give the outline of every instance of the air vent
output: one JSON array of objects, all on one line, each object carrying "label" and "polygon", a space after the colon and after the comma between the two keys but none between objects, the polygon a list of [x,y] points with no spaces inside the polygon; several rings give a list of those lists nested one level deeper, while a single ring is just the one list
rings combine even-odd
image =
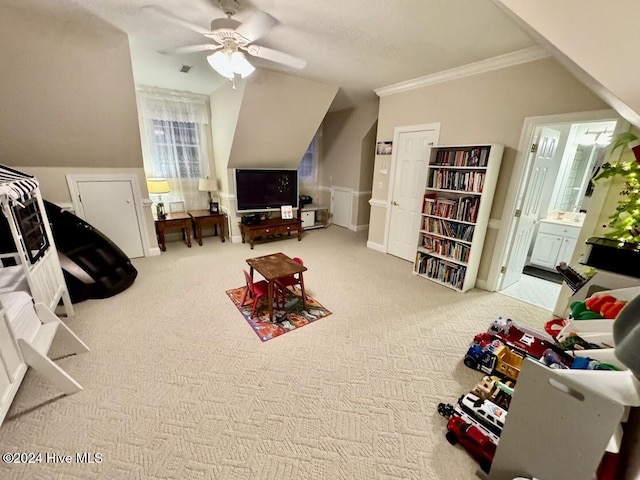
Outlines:
[{"label": "air vent", "polygon": [[179,71],[183,73],[188,73],[192,67],[188,65],[182,65]]}]

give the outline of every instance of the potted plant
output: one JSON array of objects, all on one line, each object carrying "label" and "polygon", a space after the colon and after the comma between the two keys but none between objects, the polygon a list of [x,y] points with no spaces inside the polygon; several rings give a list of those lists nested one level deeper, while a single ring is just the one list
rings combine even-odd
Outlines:
[{"label": "potted plant", "polygon": [[610,178],[620,175],[624,180],[623,188],[620,194],[623,198],[619,201],[615,211],[609,218],[609,231],[605,234],[605,238],[636,244],[640,243],[640,198],[640,141],[637,135],[631,132],[624,132],[616,136],[612,144],[611,152],[626,146],[634,153],[635,161],[618,161],[614,163],[603,163],[601,172],[594,178],[594,182],[606,178]]},{"label": "potted plant", "polygon": [[612,144],[611,152],[613,152],[617,149],[621,147],[627,146],[634,154],[636,161],[640,162],[640,140],[637,135],[631,132],[624,132],[617,135],[614,140]]}]

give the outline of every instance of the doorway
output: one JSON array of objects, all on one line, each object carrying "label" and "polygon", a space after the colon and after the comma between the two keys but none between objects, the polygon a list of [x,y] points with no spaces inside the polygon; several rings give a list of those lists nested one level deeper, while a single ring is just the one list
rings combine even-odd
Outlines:
[{"label": "doorway", "polygon": [[96,228],[111,240],[130,258],[144,257],[148,247],[145,243],[146,235],[143,234],[143,223],[142,204],[137,175],[124,175],[67,175],[67,180],[73,203],[75,214]]},{"label": "doorway", "polygon": [[387,248],[387,253],[411,262],[415,260],[418,238],[418,232],[420,223],[430,151],[432,146],[438,143],[440,123],[407,127],[397,127],[394,133],[390,185],[390,204],[387,210],[387,215],[385,241]]},{"label": "doorway", "polygon": [[517,197],[515,214],[509,228],[509,238],[503,263],[502,273],[498,281],[497,291],[552,311],[556,305],[563,280],[555,267],[562,263],[570,264],[588,208],[593,188],[592,180],[599,171],[616,127],[616,120],[604,120],[567,123],[537,124],[534,128],[529,147],[523,179]]}]

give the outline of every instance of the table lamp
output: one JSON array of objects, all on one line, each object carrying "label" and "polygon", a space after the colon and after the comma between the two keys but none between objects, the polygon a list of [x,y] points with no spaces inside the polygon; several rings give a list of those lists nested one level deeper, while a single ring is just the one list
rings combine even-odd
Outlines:
[{"label": "table lamp", "polygon": [[156,205],[156,211],[158,219],[163,220],[166,218],[166,214],[162,200],[162,195],[170,192],[168,181],[165,179],[155,178],[147,179],[147,183],[149,194],[157,195],[158,199]]},{"label": "table lamp", "polygon": [[216,180],[208,178],[199,178],[199,183],[198,187],[199,191],[205,191],[208,193],[208,197],[209,211],[212,213],[218,213],[214,211],[212,197],[212,192],[217,193],[217,189]]}]

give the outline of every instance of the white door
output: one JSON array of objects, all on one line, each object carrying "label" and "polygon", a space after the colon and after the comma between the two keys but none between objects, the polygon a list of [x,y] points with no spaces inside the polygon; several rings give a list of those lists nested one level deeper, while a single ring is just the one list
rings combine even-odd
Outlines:
[{"label": "white door", "polygon": [[415,261],[418,234],[423,198],[425,190],[426,175],[431,147],[438,142],[438,133],[435,129],[418,131],[402,132],[398,134],[398,140],[394,144],[395,165],[391,199],[387,249],[388,253],[409,261]]},{"label": "white door", "polygon": [[331,206],[332,216],[332,224],[346,228],[350,228],[351,218],[351,194],[350,190],[344,189],[334,188],[332,194]]},{"label": "white door", "polygon": [[99,230],[117,245],[130,258],[144,257],[144,252],[132,184],[130,180],[114,180],[112,181],[78,181],[77,186],[82,212],[78,212],[83,219]]},{"label": "white door", "polygon": [[532,168],[528,179],[521,190],[517,204],[521,206],[516,210],[515,231],[510,247],[510,251],[507,257],[506,271],[498,290],[503,289],[519,281],[521,275],[526,262],[536,223],[540,213],[540,205],[543,198],[543,193],[549,185],[553,186],[560,164],[560,160],[555,158],[561,132],[544,126],[541,131]]}]

